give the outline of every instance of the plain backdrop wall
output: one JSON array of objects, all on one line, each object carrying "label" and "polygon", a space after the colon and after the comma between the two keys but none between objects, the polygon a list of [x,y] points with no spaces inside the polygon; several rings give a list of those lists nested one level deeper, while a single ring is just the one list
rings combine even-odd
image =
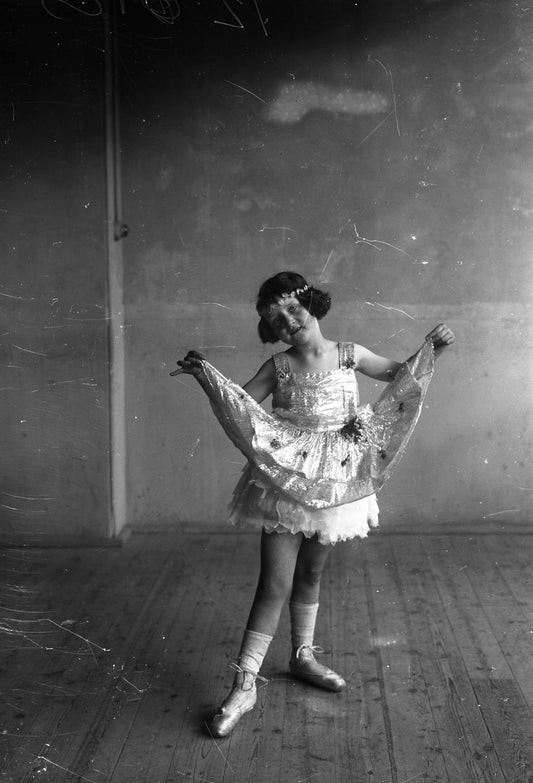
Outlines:
[{"label": "plain backdrop wall", "polygon": [[[533,218],[531,143],[532,134],[531,13],[506,2],[344,3],[293,3],[289,9],[273,3],[235,7],[241,27],[221,6],[204,6],[204,15],[193,24],[183,16],[163,32],[154,19],[126,45],[123,82],[125,203],[132,234],[126,249],[128,474],[132,524],[220,522],[244,459],[226,440],[192,378],[169,379],[174,361],[191,348],[203,349],[214,364],[237,381],[245,382],[271,353],[257,341],[254,299],[260,281],[280,269],[296,269],[331,292],[335,306],[324,322],[326,336],[355,340],[396,359],[409,356],[433,325],[444,320],[457,332],[457,345],[442,360],[411,448],[390,484],[380,493],[383,526],[529,522],[533,486],[531,472],[531,253]],[[362,383],[366,400],[378,396],[378,385]],[[124,36],[131,28],[132,16],[124,20]]]},{"label": "plain backdrop wall", "polygon": [[[445,320],[457,333],[457,344],[441,360],[409,452],[379,498],[384,528],[530,524],[533,489],[531,470],[531,251],[533,231],[532,143],[532,10],[504,0],[315,2],[172,3],[126,0],[116,4],[124,219],[131,231],[124,243],[124,320],[126,407],[112,414],[124,418],[126,430],[127,521],[134,526],[223,524],[227,505],[244,461],[224,436],[193,379],[168,377],[176,362],[189,348],[200,348],[225,373],[243,383],[272,352],[256,338],[255,294],[262,279],[291,267],[330,291],[335,305],[323,324],[327,337],[356,341],[398,360],[412,354],[432,325]],[[62,539],[96,541],[112,532],[110,461],[109,335],[107,276],[104,85],[104,7],[25,0],[8,0],[2,34],[8,54],[2,91],[2,359],[1,521],[3,534],[40,542]],[[362,380],[363,399],[376,398],[380,385]]]},{"label": "plain backdrop wall", "polygon": [[111,531],[109,445],[109,375],[106,236],[103,26],[82,24],[86,18],[73,19],[51,16],[40,2],[5,2],[0,9],[2,50],[0,176],[0,396],[0,543],[93,542],[107,539]]}]

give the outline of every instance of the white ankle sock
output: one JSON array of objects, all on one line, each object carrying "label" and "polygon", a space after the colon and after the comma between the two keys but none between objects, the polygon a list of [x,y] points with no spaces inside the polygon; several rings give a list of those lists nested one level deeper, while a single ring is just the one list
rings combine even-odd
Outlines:
[{"label": "white ankle sock", "polygon": [[258,674],[273,637],[268,635],[246,629],[244,635],[238,659],[238,664],[243,670],[252,673],[254,676]]},{"label": "white ankle sock", "polygon": [[313,646],[314,633],[319,604],[308,604],[292,601],[290,603],[291,631],[292,643],[293,647],[299,647],[303,645],[309,646]]}]

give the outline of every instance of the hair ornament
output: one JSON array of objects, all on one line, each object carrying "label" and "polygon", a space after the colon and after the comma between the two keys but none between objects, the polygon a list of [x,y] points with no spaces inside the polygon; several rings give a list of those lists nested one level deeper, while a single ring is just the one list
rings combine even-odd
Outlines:
[{"label": "hair ornament", "polygon": [[290,292],[281,294],[281,298],[289,298],[294,297],[303,293],[309,290],[309,286],[310,285],[306,284],[304,286],[296,289]]}]

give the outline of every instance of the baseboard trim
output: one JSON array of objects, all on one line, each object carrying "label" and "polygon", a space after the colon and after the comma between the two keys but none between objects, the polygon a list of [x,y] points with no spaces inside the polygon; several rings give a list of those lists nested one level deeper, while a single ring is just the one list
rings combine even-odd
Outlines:
[{"label": "baseboard trim", "polygon": [[5,537],[0,540],[0,549],[59,549],[100,548],[120,547],[124,544],[120,538],[112,537],[97,537],[91,538],[87,537],[63,535],[44,535],[41,537]]},{"label": "baseboard trim", "polygon": [[[226,536],[230,535],[237,536],[258,535],[258,531],[253,529],[236,529],[223,522],[219,524],[180,523],[178,524],[125,526],[116,537],[60,535],[55,534],[29,537],[5,536],[0,541],[0,549],[42,549],[99,548],[120,547],[126,545],[132,536],[153,535],[171,536],[189,535]],[[425,525],[421,524],[394,526],[393,524],[370,530],[369,539],[381,536],[421,536],[425,537],[450,536],[517,535],[533,535],[533,524],[523,523],[508,524],[480,521],[476,523],[450,523]]]}]

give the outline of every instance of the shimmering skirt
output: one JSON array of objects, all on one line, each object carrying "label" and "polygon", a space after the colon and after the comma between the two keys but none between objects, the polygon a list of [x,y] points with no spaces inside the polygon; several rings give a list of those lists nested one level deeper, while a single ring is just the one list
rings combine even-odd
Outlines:
[{"label": "shimmering skirt", "polygon": [[262,527],[269,532],[301,532],[308,537],[316,535],[323,544],[367,535],[369,528],[378,524],[378,508],[375,495],[394,470],[415,427],[433,370],[433,345],[428,340],[418,353],[401,367],[375,404],[352,408],[345,418],[335,422],[317,420],[311,424],[301,420],[289,421],[281,415],[269,414],[239,386],[226,378],[207,362],[203,362],[202,385],[208,396],[214,412],[226,433],[250,461],[235,490],[229,521],[238,526],[246,524]]}]

